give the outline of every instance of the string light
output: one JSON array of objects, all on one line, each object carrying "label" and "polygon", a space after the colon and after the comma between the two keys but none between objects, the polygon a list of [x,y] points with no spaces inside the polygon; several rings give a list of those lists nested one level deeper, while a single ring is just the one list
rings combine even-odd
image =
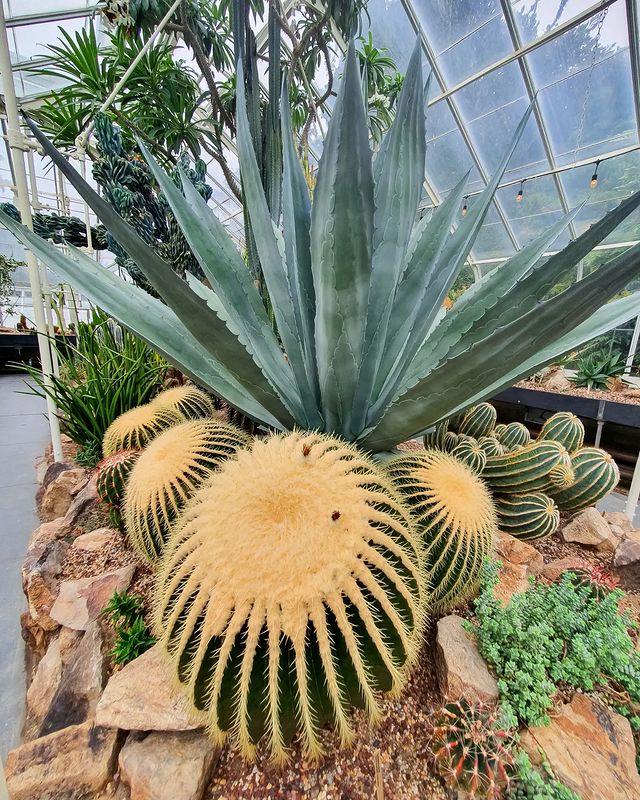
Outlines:
[{"label": "string light", "polygon": [[595,163],[595,167],[594,172],[591,178],[590,184],[591,188],[596,188],[598,184],[598,177],[597,173],[600,162],[598,159]]},{"label": "string light", "polygon": [[520,183],[520,187],[518,192],[516,196],[516,202],[521,203],[523,199],[523,189],[524,183],[526,179],[523,179]]},{"label": "string light", "polygon": [[468,195],[464,196],[464,200],[461,212],[462,216],[466,216],[468,209],[467,203]]}]

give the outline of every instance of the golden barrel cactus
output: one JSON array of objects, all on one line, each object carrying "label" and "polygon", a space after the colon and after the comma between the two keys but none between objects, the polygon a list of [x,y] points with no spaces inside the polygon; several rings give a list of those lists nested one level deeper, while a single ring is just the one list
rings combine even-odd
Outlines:
[{"label": "golden barrel cactus", "polygon": [[172,525],[187,501],[216,468],[240,449],[250,445],[251,440],[248,435],[230,425],[212,420],[193,420],[178,424],[161,433],[143,452],[131,471],[127,484],[123,511],[125,527],[130,544],[145,560],[153,562],[162,554]]},{"label": "golden barrel cactus", "polygon": [[103,438],[103,454],[105,458],[123,450],[135,450],[144,448],[156,435],[170,426],[182,421],[182,416],[174,410],[155,407],[150,403],[134,408],[118,416],[107,429]]},{"label": "golden barrel cactus", "polygon": [[192,385],[184,385],[168,389],[158,394],[151,402],[153,407],[167,409],[178,413],[185,419],[198,419],[211,417],[215,410],[211,398],[203,391]]},{"label": "golden barrel cactus", "polygon": [[205,712],[211,736],[221,742],[228,733],[245,754],[251,757],[256,743],[265,736],[274,761],[286,759],[286,747],[297,730],[308,756],[321,754],[320,729],[326,723],[336,726],[343,742],[349,741],[352,732],[348,712],[352,706],[362,707],[373,721],[380,715],[376,692],[399,690],[418,654],[425,613],[425,586],[420,545],[407,511],[376,464],[354,447],[336,438],[306,431],[256,440],[251,451],[239,451],[237,458],[226,462],[194,496],[173,533],[158,579],[155,629],[197,709]]},{"label": "golden barrel cactus", "polygon": [[438,612],[444,612],[469,597],[476,589],[480,578],[483,560],[491,554],[494,537],[497,531],[497,519],[490,493],[483,481],[471,468],[451,454],[432,450],[404,455],[387,463],[387,470],[409,508],[424,540],[427,573],[432,589],[432,605]]}]

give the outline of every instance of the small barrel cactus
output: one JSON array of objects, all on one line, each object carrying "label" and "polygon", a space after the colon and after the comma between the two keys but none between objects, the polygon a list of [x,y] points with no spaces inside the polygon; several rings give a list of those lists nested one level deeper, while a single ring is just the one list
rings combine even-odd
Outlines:
[{"label": "small barrel cactus", "polygon": [[188,499],[223,461],[236,454],[239,449],[250,445],[251,440],[248,435],[230,425],[212,420],[194,420],[175,425],[157,436],[141,455],[130,474],[124,502],[124,522],[129,541],[134,550],[147,561],[154,562],[162,555],[172,526]]},{"label": "small barrel cactus", "polygon": [[408,512],[378,466],[355,447],[331,436],[298,431],[254,441],[253,448],[224,463],[193,497],[172,534],[158,579],[156,629],[196,708],[202,711],[212,737],[219,743],[228,733],[248,757],[264,735],[275,761],[285,760],[287,746],[298,730],[305,752],[313,758],[321,754],[320,728],[328,723],[336,726],[343,743],[353,735],[348,712],[352,706],[362,707],[373,721],[380,715],[376,692],[399,690],[417,656],[421,641],[427,595],[420,543]]},{"label": "small barrel cactus", "polygon": [[500,442],[507,451],[512,451],[530,444],[531,440],[529,432],[525,425],[519,422],[513,422],[504,426],[504,429],[495,433]]},{"label": "small barrel cactus", "polygon": [[102,460],[97,466],[96,489],[98,497],[102,502],[109,505],[113,508],[119,509],[123,499],[127,481],[131,471],[140,454],[140,450],[122,450]]},{"label": "small barrel cactus", "polygon": [[497,417],[497,413],[494,407],[490,403],[484,402],[471,407],[467,410],[457,428],[458,434],[466,434],[475,438],[489,435],[496,425]]},{"label": "small barrel cactus", "polygon": [[556,441],[562,444],[571,455],[583,446],[585,433],[584,425],[578,417],[569,412],[558,412],[550,417],[544,424],[538,437],[538,441],[548,439]]},{"label": "small barrel cactus", "polygon": [[447,782],[455,788],[466,790],[471,798],[488,798],[494,800],[501,798],[513,772],[513,759],[511,753],[513,734],[501,726],[498,711],[485,706],[481,702],[473,703],[463,697],[460,701],[447,703],[435,717],[431,746],[438,769]]},{"label": "small barrel cactus", "polygon": [[608,594],[616,588],[618,584],[617,580],[602,566],[595,566],[590,568],[573,568],[568,571],[574,575],[572,582],[577,586],[582,586],[588,588],[592,597],[601,601]]},{"label": "small barrel cactus", "polygon": [[444,435],[442,439],[442,445],[440,449],[445,452],[450,452],[457,446],[459,439],[457,434],[452,431],[447,431]]},{"label": "small barrel cactus", "polygon": [[534,491],[547,491],[551,487],[565,485],[571,478],[571,459],[565,448],[554,440],[533,443],[505,455],[489,457],[481,476],[496,494],[524,494]]},{"label": "small barrel cactus", "polygon": [[540,492],[533,492],[528,494],[518,495],[498,496],[494,499],[500,530],[514,537],[525,540],[546,538],[557,531],[560,521],[560,514],[556,503],[548,496]]},{"label": "small barrel cactus", "polygon": [[425,449],[435,449],[442,450],[443,448],[445,435],[448,431],[448,420],[443,420],[435,426],[434,430],[428,433],[424,437],[423,441]]},{"label": "small barrel cactus", "polygon": [[462,439],[451,452],[451,455],[462,461],[475,473],[481,474],[486,464],[487,456],[484,450],[480,447],[479,443],[472,439]]},{"label": "small barrel cactus", "polygon": [[168,389],[158,394],[151,402],[153,407],[167,409],[178,413],[185,419],[197,419],[211,417],[214,413],[214,406],[212,401],[206,393],[194,386],[184,385]]},{"label": "small barrel cactus", "polygon": [[613,490],[619,481],[619,470],[612,456],[604,450],[593,447],[585,447],[574,453],[571,459],[571,464],[574,475],[574,481],[569,485],[557,490],[550,489],[549,491],[562,511],[570,513],[579,511],[593,505]]},{"label": "small barrel cactus", "polygon": [[432,588],[432,604],[437,611],[443,612],[460,603],[473,594],[478,586],[484,559],[490,556],[497,527],[496,515],[489,491],[478,475],[452,455],[434,450],[403,455],[389,462],[385,467],[412,513],[418,529],[424,540],[427,570]]},{"label": "small barrel cactus", "polygon": [[142,449],[159,433],[172,425],[182,421],[182,416],[172,410],[155,407],[150,403],[132,409],[122,414],[113,421],[104,434],[103,443],[103,453],[106,458],[121,450]]},{"label": "small barrel cactus", "polygon": [[481,437],[479,438],[478,443],[483,451],[486,453],[487,457],[499,455],[504,455],[504,448],[494,435]]}]

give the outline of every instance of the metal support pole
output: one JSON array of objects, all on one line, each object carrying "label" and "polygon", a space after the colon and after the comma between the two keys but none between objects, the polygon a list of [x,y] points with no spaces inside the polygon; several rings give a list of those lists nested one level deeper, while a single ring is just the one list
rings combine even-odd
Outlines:
[{"label": "metal support pole", "polygon": [[630,374],[640,338],[640,316],[638,316],[635,321],[635,325],[625,366],[624,374]]},{"label": "metal support pole", "polygon": [[[32,217],[29,199],[27,178],[24,160],[24,150],[23,137],[21,133],[16,94],[13,79],[3,3],[0,3],[0,73],[3,78],[4,99],[8,125],[8,138],[14,165],[18,204],[23,224],[32,229]],[[44,387],[48,390],[46,398],[54,461],[62,461],[63,457],[59,423],[56,405],[49,393],[52,389],[52,358],[46,333],[47,329],[39,269],[36,257],[30,250],[26,250],[26,255],[43,377]]]},{"label": "metal support pole", "polygon": [[635,513],[640,497],[640,452],[637,458],[631,483],[625,508],[625,513],[633,525]]}]

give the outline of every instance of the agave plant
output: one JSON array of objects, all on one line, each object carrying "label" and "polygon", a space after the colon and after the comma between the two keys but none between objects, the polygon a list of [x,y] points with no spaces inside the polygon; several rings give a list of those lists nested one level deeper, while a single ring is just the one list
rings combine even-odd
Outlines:
[{"label": "agave plant", "polygon": [[600,307],[628,284],[640,269],[640,245],[633,247],[550,300],[542,300],[551,288],[640,204],[638,191],[557,254],[543,260],[541,256],[577,211],[568,214],[506,262],[474,284],[445,316],[442,303],[467,257],[532,109],[522,120],[489,183],[451,233],[465,189],[465,176],[430,216],[416,222],[425,166],[424,91],[419,44],[414,50],[397,107],[396,118],[373,162],[356,54],[352,42],[320,162],[312,204],[296,152],[291,127],[286,87],[281,97],[283,150],[282,227],[272,222],[252,144],[242,80],[238,80],[237,144],[246,204],[277,325],[278,339],[247,268],[224,228],[188,180],[182,180],[184,196],[148,153],[144,154],[212,289],[191,275],[185,281],[91,189],[30,121],[31,129],[48,154],[140,268],[166,305],[123,281],[77,250],[69,258],[4,215],[0,220],[59,275],[147,341],[186,374],[258,422],[278,429],[311,428],[340,435],[373,452],[384,451],[509,385],[639,313],[640,291]]}]

